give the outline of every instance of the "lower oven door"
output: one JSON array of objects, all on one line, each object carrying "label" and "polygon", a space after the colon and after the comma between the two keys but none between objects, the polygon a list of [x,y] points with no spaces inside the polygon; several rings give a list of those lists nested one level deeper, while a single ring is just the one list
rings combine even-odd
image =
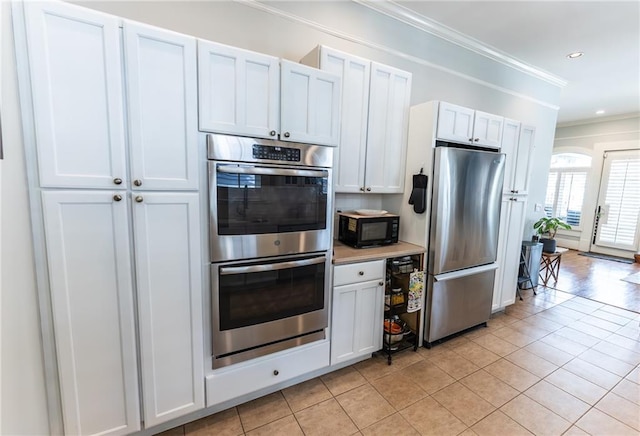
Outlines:
[{"label": "lower oven door", "polygon": [[286,341],[309,334],[322,332],[322,338],[328,323],[328,294],[327,289],[330,266],[328,257],[325,252],[320,254],[303,255],[262,259],[254,261],[215,264],[211,264],[212,302],[212,342],[214,358],[220,358],[231,354],[252,351],[251,357],[263,354],[255,351],[259,346],[274,351],[273,344],[282,341]]}]

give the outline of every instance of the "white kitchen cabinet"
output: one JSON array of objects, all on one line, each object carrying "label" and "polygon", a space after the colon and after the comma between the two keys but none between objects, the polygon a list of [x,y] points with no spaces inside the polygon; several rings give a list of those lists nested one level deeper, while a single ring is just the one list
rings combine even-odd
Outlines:
[{"label": "white kitchen cabinet", "polygon": [[530,170],[530,164],[532,155],[534,128],[529,126],[521,126],[521,122],[505,119],[502,140],[502,145],[501,152],[506,154],[505,172],[503,189],[504,195],[524,195],[528,194],[528,190]]},{"label": "white kitchen cabinet", "polygon": [[60,2],[24,2],[32,96],[38,165],[39,183],[44,187],[74,188],[78,187],[111,189],[124,187],[127,180],[124,131],[122,69],[119,18]]},{"label": "white kitchen cabinet", "polygon": [[128,114],[129,119],[128,128],[131,164],[132,189],[155,190],[195,190],[198,186],[197,101],[196,45],[195,38],[132,22],[126,21],[124,25],[125,55]]},{"label": "white kitchen cabinet", "polygon": [[64,428],[66,434],[128,434],[140,429],[140,420],[132,277],[127,202],[122,193],[96,190],[42,191],[42,201],[54,330],[56,345]]},{"label": "white kitchen cabinet", "polygon": [[340,82],[337,76],[278,58],[207,41],[198,40],[199,121],[201,130],[236,135],[335,146],[339,144]]},{"label": "white kitchen cabinet", "polygon": [[331,333],[331,365],[369,354],[381,349],[382,345],[384,298],[384,260],[346,265],[339,265],[334,267],[334,280]]},{"label": "white kitchen cabinet", "polygon": [[281,117],[280,140],[335,146],[339,145],[341,79],[333,74],[293,62],[281,60]]},{"label": "white kitchen cabinet", "polygon": [[280,122],[280,67],[278,58],[208,41],[198,40],[199,121],[201,130],[245,136],[276,139],[279,132]]},{"label": "white kitchen cabinet", "polygon": [[199,199],[197,193],[135,192],[132,203],[134,231],[136,275],[139,320],[142,391],[145,425],[149,427],[200,409],[204,407],[204,390],[202,320],[202,282],[199,213]]},{"label": "white kitchen cabinet", "polygon": [[500,310],[515,302],[521,248],[526,211],[527,196],[503,196],[501,210],[497,258],[498,268],[496,272],[492,305],[492,311]]},{"label": "white kitchen cabinet", "polygon": [[[202,284],[197,128],[196,54],[195,39],[166,30],[135,23],[65,3],[24,2],[26,35],[32,100],[24,102],[34,115],[36,155],[40,186],[33,191],[42,198],[42,210],[36,207],[34,217],[42,217],[35,246],[47,246],[46,265],[51,303],[40,303],[52,314],[53,332],[64,430],[65,434],[127,434],[171,419],[204,408]],[[36,161],[28,162],[35,174]]]},{"label": "white kitchen cabinet", "polygon": [[461,143],[472,143],[492,147],[501,147],[504,117],[499,116],[480,111],[477,111],[464,107],[445,102],[440,102],[439,105],[436,135],[437,139],[448,140]]},{"label": "white kitchen cabinet", "polygon": [[410,73],[377,63],[373,61],[371,71],[370,96],[368,126],[365,185],[366,192],[383,193],[400,193],[404,191],[405,170],[411,82],[412,77]]},{"label": "white kitchen cabinet", "polygon": [[324,46],[318,46],[300,61],[339,75],[342,80],[342,102],[340,143],[334,167],[335,183],[334,187],[336,193],[402,193],[404,188],[408,123],[412,74]]}]

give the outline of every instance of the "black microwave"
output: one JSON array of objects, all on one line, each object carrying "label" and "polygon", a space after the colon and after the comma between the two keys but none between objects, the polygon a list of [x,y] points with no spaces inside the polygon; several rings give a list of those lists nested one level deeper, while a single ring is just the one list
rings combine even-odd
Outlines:
[{"label": "black microwave", "polygon": [[358,248],[385,245],[398,242],[399,228],[399,224],[400,216],[387,213],[376,214],[368,212],[366,215],[355,212],[346,212],[344,213],[339,213],[339,221],[338,225],[339,235],[339,240],[345,244]]}]

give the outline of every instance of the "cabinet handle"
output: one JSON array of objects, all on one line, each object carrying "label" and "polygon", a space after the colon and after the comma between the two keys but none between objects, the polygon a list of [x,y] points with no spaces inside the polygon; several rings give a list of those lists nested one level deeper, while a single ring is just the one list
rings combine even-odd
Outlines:
[{"label": "cabinet handle", "polygon": [[122,200],[122,196],[118,194],[117,194],[113,196],[113,200],[117,202],[121,201]]},{"label": "cabinet handle", "polygon": [[371,187],[367,187],[366,190],[368,192],[372,191],[371,190]]},{"label": "cabinet handle", "polygon": [[360,187],[359,190],[362,192],[364,192],[365,188],[364,187]]},{"label": "cabinet handle", "polygon": [[363,271],[359,271],[358,274],[359,276],[363,276],[364,274],[364,272]]},{"label": "cabinet handle", "polygon": [[135,199],[136,202],[141,203],[143,202],[143,197],[141,196],[136,196]]},{"label": "cabinet handle", "polygon": [[274,370],[273,373],[274,376],[278,376],[279,375],[279,371],[278,370]]},{"label": "cabinet handle", "polygon": [[290,133],[289,132],[285,132],[284,135],[285,138],[289,138],[290,137]]},{"label": "cabinet handle", "polygon": [[123,182],[121,178],[114,178],[113,182],[115,183],[113,184],[119,185],[123,183],[121,182]]},{"label": "cabinet handle", "polygon": [[276,131],[274,130],[272,130],[269,132],[270,136],[276,136]]},{"label": "cabinet handle", "polygon": [[139,187],[140,186],[142,185],[142,181],[138,179],[135,179],[133,183],[134,185]]}]

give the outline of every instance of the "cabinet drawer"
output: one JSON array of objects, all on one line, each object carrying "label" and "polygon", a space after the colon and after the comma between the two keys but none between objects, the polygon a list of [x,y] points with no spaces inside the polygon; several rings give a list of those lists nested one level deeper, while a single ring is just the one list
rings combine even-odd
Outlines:
[{"label": "cabinet drawer", "polygon": [[207,407],[227,401],[294,378],[302,375],[329,366],[330,345],[328,339],[318,343],[302,347],[298,350],[287,350],[253,363],[244,364],[240,367],[231,367],[220,370],[215,374],[206,377],[206,399]]},{"label": "cabinet drawer", "polygon": [[337,286],[373,280],[382,280],[384,277],[384,266],[385,260],[374,261],[364,262],[346,265],[339,265],[334,267],[334,281],[333,285]]}]

